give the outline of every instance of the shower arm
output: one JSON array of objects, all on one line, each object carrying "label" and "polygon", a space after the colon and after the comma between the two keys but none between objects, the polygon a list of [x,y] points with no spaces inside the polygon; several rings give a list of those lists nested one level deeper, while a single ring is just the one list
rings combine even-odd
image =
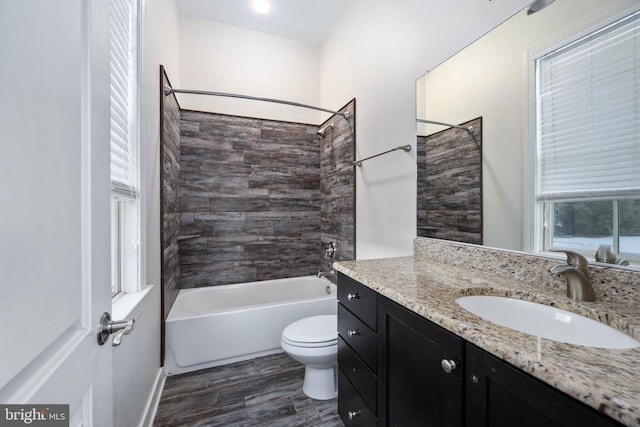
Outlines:
[{"label": "shower arm", "polygon": [[175,89],[165,84],[164,89],[164,95],[167,96],[173,93],[193,94],[218,96],[254,100],[275,103],[288,105],[316,110],[330,113],[342,116],[348,121],[352,114],[348,111],[344,112],[340,112],[304,104],[289,101],[267,98],[244,95],[238,94],[206,91],[194,90]]},{"label": "shower arm", "polygon": [[474,126],[467,127],[459,126],[437,121],[422,119],[416,119],[416,122],[423,123],[440,125],[458,129],[465,130],[468,134],[473,136],[475,131],[476,130],[472,127]]}]

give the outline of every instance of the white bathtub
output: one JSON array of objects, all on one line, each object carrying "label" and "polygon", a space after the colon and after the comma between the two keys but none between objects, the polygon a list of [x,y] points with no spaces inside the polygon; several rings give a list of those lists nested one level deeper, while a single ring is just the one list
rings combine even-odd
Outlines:
[{"label": "white bathtub", "polygon": [[232,363],[257,357],[281,352],[280,342],[282,330],[292,322],[305,317],[323,314],[337,314],[336,286],[326,278],[302,277],[181,290],[166,320],[165,370],[168,375],[177,374]]}]

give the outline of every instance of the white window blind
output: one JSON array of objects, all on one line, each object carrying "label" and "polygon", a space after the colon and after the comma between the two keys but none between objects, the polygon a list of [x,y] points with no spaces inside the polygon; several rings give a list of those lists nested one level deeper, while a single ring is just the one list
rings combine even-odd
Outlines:
[{"label": "white window blind", "polygon": [[538,126],[538,200],[574,200],[640,197],[640,11],[538,59],[537,68],[538,98],[537,102]]},{"label": "white window blind", "polygon": [[137,176],[136,169],[135,134],[136,112],[135,97],[136,47],[135,42],[136,38],[134,33],[136,14],[135,0],[110,0],[110,57],[111,79],[111,171],[112,193],[130,197],[136,197]]}]

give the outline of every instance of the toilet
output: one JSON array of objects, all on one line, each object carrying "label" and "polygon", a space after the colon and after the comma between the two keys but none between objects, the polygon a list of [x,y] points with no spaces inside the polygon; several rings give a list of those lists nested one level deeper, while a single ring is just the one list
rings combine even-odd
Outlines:
[{"label": "toilet", "polygon": [[337,397],[337,315],[319,315],[301,319],[290,324],[283,331],[281,339],[281,347],[293,359],[305,365],[305,373],[303,387],[303,392],[309,397],[320,400],[332,399]]}]

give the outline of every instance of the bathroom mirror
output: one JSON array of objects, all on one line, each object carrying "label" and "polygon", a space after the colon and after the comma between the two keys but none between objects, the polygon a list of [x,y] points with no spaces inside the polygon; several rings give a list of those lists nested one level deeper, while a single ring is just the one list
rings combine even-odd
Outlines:
[{"label": "bathroom mirror", "polygon": [[[524,229],[527,215],[532,215],[533,203],[529,209],[525,190],[526,184],[533,181],[533,171],[528,171],[524,159],[530,149],[525,144],[527,137],[527,115],[532,114],[531,102],[529,70],[527,55],[535,50],[592,28],[595,22],[623,13],[622,8],[628,9],[634,4],[628,1],[604,0],[565,0],[555,2],[542,11],[527,16],[527,9],[521,11],[479,39],[419,78],[416,85],[417,118],[433,120],[458,125],[482,116],[482,154],[483,244],[492,247],[523,251],[531,250],[530,234]],[[446,127],[429,124],[417,123],[417,139],[443,131]]]}]

